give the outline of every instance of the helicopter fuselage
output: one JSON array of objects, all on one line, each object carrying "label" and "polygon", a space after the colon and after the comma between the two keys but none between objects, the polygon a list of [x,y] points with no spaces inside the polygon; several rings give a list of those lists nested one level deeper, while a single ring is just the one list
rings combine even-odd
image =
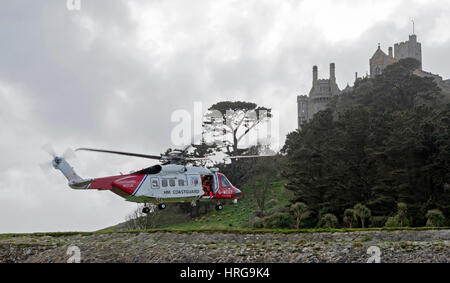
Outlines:
[{"label": "helicopter fuselage", "polygon": [[135,172],[129,174],[91,179],[88,183],[86,182],[81,185],[68,183],[74,189],[85,189],[110,190],[128,201],[142,203],[180,202],[204,199],[210,199],[214,200],[227,199],[236,200],[241,196],[241,191],[232,185],[227,178],[223,174],[206,168],[180,165],[157,165]]}]

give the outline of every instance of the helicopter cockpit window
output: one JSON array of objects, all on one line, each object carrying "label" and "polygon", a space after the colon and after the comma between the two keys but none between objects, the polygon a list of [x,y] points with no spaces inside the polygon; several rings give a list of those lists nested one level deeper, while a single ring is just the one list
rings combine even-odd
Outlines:
[{"label": "helicopter cockpit window", "polygon": [[169,185],[172,187],[176,186],[175,185],[175,179],[169,179]]},{"label": "helicopter cockpit window", "polygon": [[167,187],[168,186],[168,182],[167,179],[162,179],[161,183],[162,187]]},{"label": "helicopter cockpit window", "polygon": [[231,185],[228,180],[227,180],[225,176],[221,175],[220,177],[221,187],[227,188],[225,187],[231,187]]},{"label": "helicopter cockpit window", "polygon": [[159,187],[158,180],[157,179],[153,179],[152,182],[152,188],[158,188]]}]

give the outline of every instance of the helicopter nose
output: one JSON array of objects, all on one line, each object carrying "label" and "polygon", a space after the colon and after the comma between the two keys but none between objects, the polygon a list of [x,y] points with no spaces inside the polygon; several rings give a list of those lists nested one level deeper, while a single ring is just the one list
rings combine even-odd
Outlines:
[{"label": "helicopter nose", "polygon": [[239,197],[242,195],[242,192],[238,189],[234,187],[234,197],[238,198]]}]

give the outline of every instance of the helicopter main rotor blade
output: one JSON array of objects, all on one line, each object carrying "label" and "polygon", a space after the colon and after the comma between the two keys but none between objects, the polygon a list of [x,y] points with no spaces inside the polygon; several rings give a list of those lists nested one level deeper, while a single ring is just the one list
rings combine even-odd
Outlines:
[{"label": "helicopter main rotor blade", "polygon": [[121,155],[138,157],[150,159],[162,159],[162,157],[160,156],[153,155],[149,155],[134,153],[125,152],[106,150],[97,149],[85,148],[79,148],[75,150],[77,151],[81,150],[85,151],[89,151],[107,153],[116,154]]},{"label": "helicopter main rotor blade", "polygon": [[183,160],[190,161],[194,161],[207,160],[211,160],[211,158],[207,157],[187,157],[182,159],[185,159]]},{"label": "helicopter main rotor blade", "polygon": [[275,155],[242,155],[240,156],[227,156],[223,158],[226,159],[232,159],[249,158],[253,158],[266,157],[270,157]]}]

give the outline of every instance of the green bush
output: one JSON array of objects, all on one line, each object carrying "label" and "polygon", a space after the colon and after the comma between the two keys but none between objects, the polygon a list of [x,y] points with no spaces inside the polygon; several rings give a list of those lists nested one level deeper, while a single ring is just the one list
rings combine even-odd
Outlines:
[{"label": "green bush", "polygon": [[388,219],[388,217],[386,216],[373,216],[371,219],[371,223],[370,227],[384,227]]},{"label": "green bush", "polygon": [[264,222],[262,218],[257,217],[252,223],[252,227],[255,228],[264,228]]},{"label": "green bush", "polygon": [[388,218],[385,224],[386,227],[408,227],[410,226],[410,222],[408,218],[407,217],[407,208],[405,203],[399,203],[397,204],[398,210],[396,215]]},{"label": "green bush", "polygon": [[328,214],[323,215],[321,219],[321,223],[322,227],[327,228],[336,228],[338,224],[338,220],[336,216],[330,213],[326,213]]},{"label": "green bush", "polygon": [[343,223],[349,228],[357,227],[358,221],[355,211],[352,209],[346,209],[344,212]]},{"label": "green bush", "polygon": [[397,215],[388,218],[385,224],[386,227],[409,227],[409,220],[407,219],[399,219],[401,218]]},{"label": "green bush", "polygon": [[270,215],[272,215],[278,213],[287,213],[289,212],[289,208],[283,205],[278,205],[274,207],[269,210],[267,214]]},{"label": "green bush", "polygon": [[394,217],[389,217],[386,222],[385,225],[385,227],[401,227],[400,224],[400,223],[397,216],[392,216]]},{"label": "green bush", "polygon": [[288,213],[275,213],[275,214],[268,216],[264,218],[263,219],[264,228],[291,228],[295,225],[295,221],[293,217]]},{"label": "green bush", "polygon": [[429,210],[426,215],[427,220],[426,225],[426,226],[431,227],[437,227],[444,226],[445,217],[441,211],[437,209],[432,209],[434,210]]}]

